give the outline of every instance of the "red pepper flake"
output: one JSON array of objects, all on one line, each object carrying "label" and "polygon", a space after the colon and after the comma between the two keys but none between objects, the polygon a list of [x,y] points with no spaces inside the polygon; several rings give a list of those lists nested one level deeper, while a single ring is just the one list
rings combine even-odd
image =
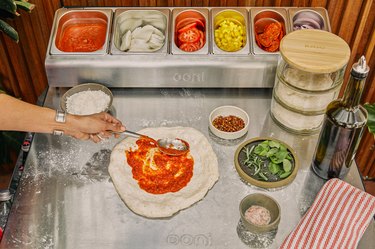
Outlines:
[{"label": "red pepper flake", "polygon": [[215,118],[212,122],[213,126],[219,130],[221,131],[228,132],[235,132],[240,130],[244,128],[245,127],[245,123],[244,120],[238,117],[233,115],[228,115],[230,116],[219,116]]}]

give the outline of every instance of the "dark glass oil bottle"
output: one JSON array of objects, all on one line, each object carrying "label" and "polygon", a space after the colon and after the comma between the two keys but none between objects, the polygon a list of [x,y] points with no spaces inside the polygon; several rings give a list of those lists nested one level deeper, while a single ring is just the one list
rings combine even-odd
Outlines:
[{"label": "dark glass oil bottle", "polygon": [[362,56],[359,61],[353,65],[349,81],[346,87],[343,98],[331,102],[327,107],[326,112],[321,131],[312,163],[312,167],[315,173],[322,178],[326,179],[335,178],[341,178],[345,177],[349,170],[355,155],[367,121],[367,111],[360,105],[360,101],[366,78],[368,74],[369,68],[366,64],[365,56]]}]

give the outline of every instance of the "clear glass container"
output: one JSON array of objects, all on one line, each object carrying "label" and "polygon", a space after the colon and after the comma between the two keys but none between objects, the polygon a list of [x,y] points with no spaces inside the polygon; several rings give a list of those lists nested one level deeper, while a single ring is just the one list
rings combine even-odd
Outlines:
[{"label": "clear glass container", "polygon": [[[280,48],[280,56],[276,73],[275,82],[271,106],[271,116],[275,122],[283,128],[293,133],[302,134],[310,134],[318,132],[321,127],[327,105],[333,100],[337,98],[342,84],[345,71],[345,66],[349,57],[338,60],[329,54],[332,51],[321,51],[321,47],[326,45],[320,45],[314,42],[313,38],[323,35],[329,34],[330,39],[335,35],[325,31],[309,30],[296,31],[285,37],[286,41],[283,38]],[[298,41],[298,45],[293,44],[296,39]],[[299,44],[304,43],[304,38],[306,47]],[[350,54],[349,47],[346,54]],[[314,50],[318,50],[318,57],[316,53]],[[310,46],[307,44],[314,44],[314,46]],[[315,33],[315,31],[324,33]],[[291,34],[294,37],[290,38]],[[294,34],[302,32],[296,35]]]}]

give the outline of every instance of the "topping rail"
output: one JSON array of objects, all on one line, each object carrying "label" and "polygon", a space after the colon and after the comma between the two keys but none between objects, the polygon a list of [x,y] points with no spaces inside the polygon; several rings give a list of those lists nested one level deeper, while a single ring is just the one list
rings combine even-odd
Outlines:
[{"label": "topping rail", "polygon": [[[293,24],[293,18],[296,13],[296,8],[258,8],[244,7],[222,8],[217,7],[185,8],[90,8],[60,8],[56,13],[45,62],[49,86],[54,87],[68,87],[87,82],[103,82],[108,87],[128,88],[135,87],[141,88],[176,87],[207,88],[269,88],[273,87],[278,55],[278,47],[281,38],[293,30],[293,25],[299,25],[301,18],[297,18],[298,24]],[[73,24],[83,26],[87,23],[100,23],[101,28],[106,27],[106,36],[100,36],[104,46],[95,51],[69,50],[63,49],[70,44],[63,44],[65,31]],[[316,15],[324,23],[318,27],[330,32],[327,11],[322,8],[300,9],[302,13],[308,11],[307,16]]]}]

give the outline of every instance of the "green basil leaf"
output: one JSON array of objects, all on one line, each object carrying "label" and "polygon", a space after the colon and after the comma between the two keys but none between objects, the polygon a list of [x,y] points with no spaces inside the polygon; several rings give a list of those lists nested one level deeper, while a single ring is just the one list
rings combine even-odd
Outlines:
[{"label": "green basil leaf", "polygon": [[287,157],[288,153],[287,151],[279,151],[279,152],[274,155],[278,158],[278,159],[282,161],[283,160]]},{"label": "green basil leaf", "polygon": [[278,164],[273,164],[275,163],[270,162],[268,166],[269,171],[273,174],[276,175],[280,170],[280,168]]},{"label": "green basil leaf", "polygon": [[279,146],[280,151],[287,151],[287,149],[284,145],[280,144],[280,148]]},{"label": "green basil leaf", "polygon": [[290,172],[292,168],[292,165],[290,161],[286,159],[284,159],[283,162],[283,168],[285,172]]},{"label": "green basil leaf", "polygon": [[266,156],[268,151],[269,151],[270,148],[269,148],[268,144],[265,144],[262,143],[258,144],[254,150],[254,153],[261,156]]},{"label": "green basil leaf", "polygon": [[262,142],[258,145],[261,145],[263,147],[269,147],[269,140],[266,140]]},{"label": "green basil leaf", "polygon": [[259,155],[264,149],[260,144],[256,146],[254,150],[254,153]]},{"label": "green basil leaf", "polygon": [[269,142],[269,146],[273,148],[279,148],[280,147],[280,143],[276,142],[277,141],[270,140]]},{"label": "green basil leaf", "polygon": [[277,164],[282,163],[285,158],[287,157],[288,152],[286,151],[280,151],[278,152],[272,156],[270,158],[273,163]]},{"label": "green basil leaf", "polygon": [[279,151],[278,148],[273,148],[268,151],[266,156],[269,157],[273,156],[274,155]]},{"label": "green basil leaf", "polygon": [[289,176],[292,172],[290,171],[289,172],[285,172],[279,176],[281,177],[279,178],[285,178]]},{"label": "green basil leaf", "polygon": [[282,162],[282,160],[281,160],[275,155],[274,155],[270,157],[271,162],[277,164],[278,164]]}]

